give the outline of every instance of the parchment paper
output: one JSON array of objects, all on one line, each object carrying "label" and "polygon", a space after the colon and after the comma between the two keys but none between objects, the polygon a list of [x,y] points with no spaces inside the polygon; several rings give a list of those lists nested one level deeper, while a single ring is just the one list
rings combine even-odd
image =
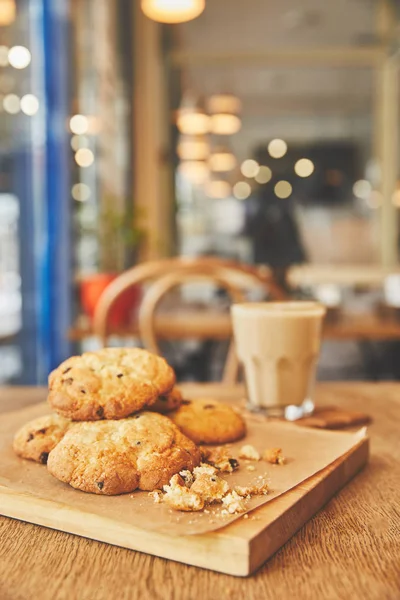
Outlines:
[{"label": "parchment paper", "polygon": [[[208,506],[209,513],[184,513],[171,510],[166,504],[157,504],[144,491],[118,496],[99,496],[78,491],[52,477],[45,466],[18,458],[12,450],[12,441],[15,431],[28,420],[49,412],[48,405],[43,404],[0,416],[0,485],[32,495],[32,504],[36,496],[88,513],[92,513],[147,530],[158,531],[174,535],[200,534],[218,529],[237,519],[243,517],[243,513],[221,518],[219,505]],[[258,475],[267,476],[272,491],[266,496],[255,496],[249,501],[248,511],[274,499],[323,469],[355,446],[365,434],[365,429],[352,433],[341,433],[308,429],[285,423],[270,421],[244,412],[248,427],[248,434],[244,440],[230,445],[233,456],[238,456],[240,447],[244,444],[250,444],[256,447],[260,453],[266,448],[281,447],[287,460],[285,465],[272,465],[264,461],[252,462],[240,461],[241,467],[236,473],[223,475],[231,485],[250,485],[256,482]],[[246,471],[246,464],[255,465],[255,472]],[[1,498],[0,494],[0,515],[1,511]]]}]

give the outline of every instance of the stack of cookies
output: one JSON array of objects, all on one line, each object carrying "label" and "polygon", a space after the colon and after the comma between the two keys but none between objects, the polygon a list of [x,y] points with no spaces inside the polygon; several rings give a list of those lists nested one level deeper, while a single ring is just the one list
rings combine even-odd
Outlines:
[{"label": "stack of cookies", "polygon": [[201,452],[196,444],[219,444],[240,439],[246,433],[243,419],[230,408],[210,400],[184,401],[175,383],[174,371],[163,358],[140,349],[108,348],[96,352],[89,352],[69,358],[50,374],[48,401],[55,413],[38,418],[22,427],[14,437],[14,450],[19,456],[45,464],[53,476],[77,489],[87,492],[110,495],[132,492],[136,489],[152,491],[167,485],[172,476],[184,470],[191,471],[201,463]]}]

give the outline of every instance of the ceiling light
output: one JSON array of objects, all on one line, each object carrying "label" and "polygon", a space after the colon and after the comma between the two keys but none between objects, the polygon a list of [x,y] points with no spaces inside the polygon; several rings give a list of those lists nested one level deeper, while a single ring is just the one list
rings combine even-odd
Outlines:
[{"label": "ceiling light", "polygon": [[16,5],[15,0],[0,0],[0,26],[8,26],[12,24],[15,20],[16,16]]},{"label": "ceiling light", "polygon": [[218,172],[226,172],[230,171],[234,169],[237,163],[236,158],[232,152],[227,148],[222,146],[214,149],[209,158],[209,164],[211,171]]},{"label": "ceiling light", "polygon": [[211,125],[210,129],[213,134],[218,135],[232,135],[236,133],[240,130],[241,126],[241,120],[237,115],[227,114],[220,113],[220,114],[211,115],[210,119]]},{"label": "ceiling light", "polygon": [[279,198],[284,199],[288,198],[291,194],[292,192],[292,188],[291,184],[287,181],[283,180],[277,182],[274,188],[275,195]]},{"label": "ceiling light", "polygon": [[208,109],[211,116],[211,131],[216,135],[231,135],[237,132],[241,127],[241,121],[238,115],[241,109],[241,100],[232,94],[222,94],[211,96],[208,101]]},{"label": "ceiling light", "polygon": [[272,173],[271,169],[267,166],[262,165],[261,167],[260,165],[258,172],[255,177],[256,182],[260,184],[264,184],[268,183],[271,179],[272,177]]},{"label": "ceiling light", "polygon": [[277,159],[282,157],[286,154],[287,150],[287,145],[285,141],[281,139],[273,139],[268,145],[268,151],[271,157]]},{"label": "ceiling light", "polygon": [[306,158],[302,158],[297,161],[294,168],[296,174],[300,177],[305,178],[310,176],[314,171],[314,165],[312,161]]},{"label": "ceiling light", "polygon": [[90,166],[94,161],[94,155],[93,153],[90,149],[86,148],[81,148],[76,152],[75,157],[76,163],[81,167],[85,168]]},{"label": "ceiling light", "polygon": [[258,162],[253,159],[248,159],[242,162],[240,169],[242,174],[246,177],[251,178],[255,177],[258,173],[260,168]]},{"label": "ceiling light", "polygon": [[251,192],[251,186],[246,182],[240,181],[242,182],[238,182],[234,185],[233,190],[234,195],[238,200],[242,200],[246,199],[250,196]]},{"label": "ceiling light", "polygon": [[194,19],[202,13],[205,7],[205,0],[141,0],[141,6],[143,11],[146,16],[155,21],[169,24],[186,22]]},{"label": "ceiling light", "polygon": [[180,159],[185,160],[204,160],[208,158],[210,151],[209,143],[206,137],[202,135],[195,136],[180,136],[177,147],[177,153]]},{"label": "ceiling light", "polygon": [[22,46],[15,46],[9,49],[8,56],[8,61],[11,66],[17,69],[24,69],[30,64],[31,60],[31,53],[26,47]]},{"label": "ceiling light", "polygon": [[370,195],[372,190],[372,186],[370,182],[366,180],[359,180],[354,183],[353,188],[353,193],[355,197],[366,200]]},{"label": "ceiling light", "polygon": [[190,92],[184,95],[177,115],[177,127],[182,134],[191,135],[199,135],[208,133],[210,129],[210,119],[204,108],[204,102]]}]

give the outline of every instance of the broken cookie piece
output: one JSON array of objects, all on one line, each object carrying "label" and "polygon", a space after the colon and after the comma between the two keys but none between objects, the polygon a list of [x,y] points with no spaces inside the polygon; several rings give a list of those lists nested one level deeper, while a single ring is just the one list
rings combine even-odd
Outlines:
[{"label": "broken cookie piece", "polygon": [[231,514],[245,512],[247,508],[245,501],[237,492],[233,490],[233,491],[229,493],[222,499],[222,503],[230,515]]},{"label": "broken cookie piece", "polygon": [[210,503],[221,501],[223,497],[229,490],[229,484],[223,479],[214,474],[204,473],[196,477],[196,479],[191,487],[191,491],[198,494],[205,502]]},{"label": "broken cookie piece", "polygon": [[163,499],[172,509],[183,511],[198,511],[203,509],[204,505],[204,501],[201,496],[194,492],[190,488],[180,484],[178,479],[175,475],[171,480],[170,485],[164,485],[163,489],[165,493]]},{"label": "broken cookie piece", "polygon": [[245,445],[243,446],[242,446],[239,452],[239,458],[241,458],[254,461],[259,461],[261,457],[259,453],[255,447],[251,445]]},{"label": "broken cookie piece", "polygon": [[230,451],[229,447],[218,446],[214,448],[208,448],[202,447],[200,448],[202,456],[203,461],[213,465],[215,467],[221,472],[230,473],[239,468],[239,461],[233,457]]},{"label": "broken cookie piece", "polygon": [[271,448],[265,450],[262,455],[262,459],[272,464],[276,464],[281,465],[285,463],[285,459],[283,455],[282,454],[282,449],[280,448]]}]

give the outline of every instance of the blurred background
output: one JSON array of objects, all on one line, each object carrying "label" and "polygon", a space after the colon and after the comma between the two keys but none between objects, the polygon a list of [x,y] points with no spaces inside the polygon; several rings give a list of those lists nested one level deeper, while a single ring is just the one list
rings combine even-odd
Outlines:
[{"label": "blurred background", "polygon": [[[45,383],[48,372],[71,353],[97,347],[92,318],[100,295],[119,273],[142,262],[174,256],[216,256],[269,269],[289,298],[317,298],[329,307],[319,379],[398,379],[400,375],[400,326],[399,211],[400,205],[399,120],[400,0],[302,0],[142,0],[0,0],[0,384]],[[170,346],[182,378],[217,379],[221,342],[191,341]],[[122,330],[125,343],[136,343],[134,322],[142,291],[136,286],[114,314],[114,344]],[[226,297],[199,284],[171,296],[168,310],[183,301],[226,309]]]}]

